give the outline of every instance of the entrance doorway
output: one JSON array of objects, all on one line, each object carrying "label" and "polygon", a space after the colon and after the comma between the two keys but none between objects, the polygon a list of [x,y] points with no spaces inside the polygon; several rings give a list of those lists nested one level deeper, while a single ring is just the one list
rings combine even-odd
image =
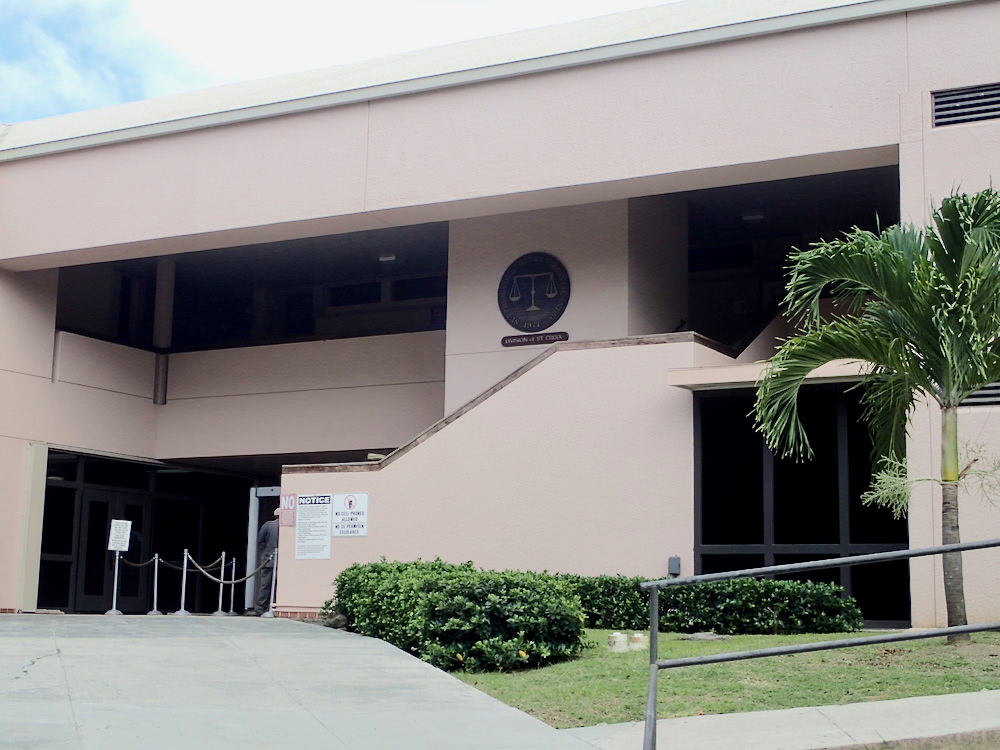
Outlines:
[{"label": "entrance doorway", "polygon": [[[44,504],[37,608],[74,613],[102,613],[111,609],[114,580],[114,553],[107,550],[111,520],[120,519],[132,521],[129,550],[122,553],[118,591],[118,609],[127,614],[144,614],[152,608],[153,566],[135,567],[158,553],[162,560],[179,564],[185,548],[202,564],[212,563],[225,550],[230,561],[246,549],[249,488],[254,484],[251,478],[219,474],[187,467],[127,461],[52,451],[49,456]],[[213,611],[217,605],[218,588],[199,576],[189,576],[185,607],[192,612]],[[160,566],[158,604],[162,612],[179,609],[181,574],[166,566]],[[235,600],[243,601],[242,591],[236,591]]]},{"label": "entrance doorway", "polygon": [[131,536],[128,552],[123,552],[118,593],[118,608],[124,612],[144,612],[149,598],[149,566],[138,568],[126,564],[143,562],[151,556],[150,524],[153,498],[149,495],[95,488],[84,488],[82,492],[80,536],[76,588],[76,611],[101,611],[111,599],[114,569],[114,555],[107,551],[108,541],[106,532],[112,519],[123,519],[131,521]]}]

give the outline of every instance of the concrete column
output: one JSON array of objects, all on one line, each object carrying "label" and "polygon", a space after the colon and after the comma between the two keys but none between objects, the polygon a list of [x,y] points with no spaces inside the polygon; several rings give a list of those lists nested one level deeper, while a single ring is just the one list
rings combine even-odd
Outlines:
[{"label": "concrete column", "polygon": [[154,378],[154,403],[160,405],[166,404],[169,356],[167,351],[172,344],[172,333],[176,266],[174,257],[164,256],[157,259],[153,330],[153,346],[157,349]]}]

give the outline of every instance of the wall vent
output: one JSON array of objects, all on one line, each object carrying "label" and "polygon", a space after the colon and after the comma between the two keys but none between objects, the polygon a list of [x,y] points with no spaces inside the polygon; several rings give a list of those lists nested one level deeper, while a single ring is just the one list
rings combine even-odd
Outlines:
[{"label": "wall vent", "polygon": [[934,92],[933,93],[933,125],[938,126],[966,123],[1000,118],[1000,83]]},{"label": "wall vent", "polygon": [[1000,405],[1000,382],[994,382],[975,392],[961,402],[960,406],[995,406]]}]

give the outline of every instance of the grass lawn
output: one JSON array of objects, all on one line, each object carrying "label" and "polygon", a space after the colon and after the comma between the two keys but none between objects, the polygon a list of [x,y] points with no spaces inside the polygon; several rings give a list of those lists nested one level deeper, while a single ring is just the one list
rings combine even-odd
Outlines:
[{"label": "grass lawn", "polygon": [[[658,718],[836,704],[1000,688],[1000,633],[973,634],[973,644],[952,648],[939,639],[776,657],[723,664],[661,670],[659,677]],[[561,728],[641,720],[644,714],[648,669],[648,652],[609,653],[606,646],[609,630],[589,630],[589,638],[597,644],[575,660],[532,671],[508,673],[455,673],[463,681],[552,725]],[[700,642],[680,640],[677,634],[660,634],[659,654],[661,659],[824,640],[845,636],[735,636],[726,641]]]}]

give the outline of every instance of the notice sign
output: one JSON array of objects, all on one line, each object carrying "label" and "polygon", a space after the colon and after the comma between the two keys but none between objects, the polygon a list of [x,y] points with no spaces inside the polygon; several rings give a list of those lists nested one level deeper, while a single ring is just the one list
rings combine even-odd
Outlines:
[{"label": "notice sign", "polygon": [[127,552],[129,548],[130,537],[132,521],[128,520],[113,519],[111,525],[108,547],[108,551],[116,551]]},{"label": "notice sign", "polygon": [[332,536],[368,536],[368,493],[347,493],[333,495],[333,511],[334,515],[332,532]]},{"label": "notice sign", "polygon": [[296,559],[331,559],[330,548],[332,499],[331,495],[298,495],[296,505]]}]

